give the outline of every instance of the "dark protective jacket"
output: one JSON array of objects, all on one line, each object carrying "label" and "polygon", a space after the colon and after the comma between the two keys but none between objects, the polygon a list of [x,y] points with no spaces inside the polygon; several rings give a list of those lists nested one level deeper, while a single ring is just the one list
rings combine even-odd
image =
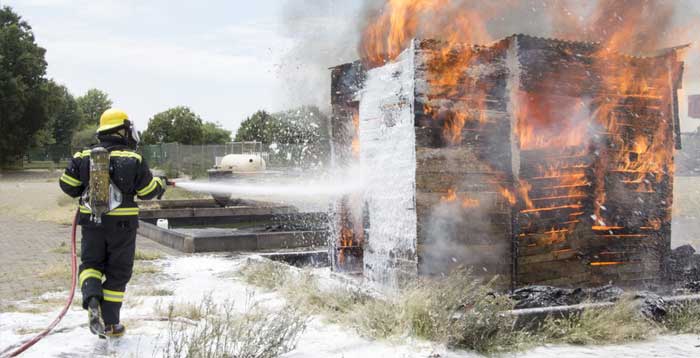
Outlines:
[{"label": "dark protective jacket", "polygon": [[[153,177],[146,163],[141,156],[128,147],[121,138],[105,136],[100,138],[100,143],[92,147],[103,147],[110,152],[110,179],[115,186],[121,190],[123,196],[122,205],[102,216],[102,225],[106,227],[117,227],[134,228],[138,227],[138,215],[139,209],[134,199],[135,196],[143,200],[151,199],[161,194],[164,190],[165,183],[159,178]],[[68,195],[72,197],[80,197],[89,185],[90,173],[90,148],[76,153],[69,163],[59,181],[61,189]],[[80,213],[79,224],[88,226],[95,225],[90,219],[91,213],[80,198]]]}]

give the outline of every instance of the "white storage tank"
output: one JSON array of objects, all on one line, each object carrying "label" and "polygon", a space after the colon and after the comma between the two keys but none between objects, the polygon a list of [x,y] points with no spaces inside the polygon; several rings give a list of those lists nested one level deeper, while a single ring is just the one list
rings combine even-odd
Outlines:
[{"label": "white storage tank", "polygon": [[[221,158],[216,158],[217,163],[214,168],[207,171],[209,177],[209,181],[217,181],[233,179],[249,178],[263,175],[266,171],[266,163],[263,157],[258,154],[229,154]],[[218,205],[224,207],[230,202],[230,195],[224,194],[219,194],[211,193],[212,197]]]},{"label": "white storage tank", "polygon": [[260,155],[254,154],[228,154],[222,158],[220,163],[217,168],[218,170],[231,171],[235,173],[245,173],[265,171],[266,169],[266,162]]}]

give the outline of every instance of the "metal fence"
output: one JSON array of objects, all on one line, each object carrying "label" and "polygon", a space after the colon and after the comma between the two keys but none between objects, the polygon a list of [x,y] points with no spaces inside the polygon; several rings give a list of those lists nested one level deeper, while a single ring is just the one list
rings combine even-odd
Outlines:
[{"label": "metal fence", "polygon": [[226,154],[256,154],[262,156],[270,169],[286,169],[318,167],[325,166],[328,162],[329,152],[327,143],[309,145],[287,144],[265,144],[257,142],[234,142],[221,145],[184,145],[176,143],[168,143],[142,146],[139,150],[151,168],[162,169],[168,176],[176,176],[184,174],[197,178],[206,176],[207,170],[215,166]]},{"label": "metal fence", "polygon": [[75,150],[69,146],[51,145],[41,148],[35,148],[28,150],[25,156],[25,161],[29,163],[37,161],[51,161],[57,163],[61,163],[72,157],[77,150]]},{"label": "metal fence", "polygon": [[[139,146],[139,151],[151,167],[165,171],[167,175],[174,176],[184,174],[194,177],[202,177],[206,175],[206,171],[218,164],[222,157],[228,154],[256,154],[262,156],[270,169],[281,170],[319,168],[325,166],[329,161],[330,144],[326,142],[313,143],[308,145],[294,144],[266,144],[258,142],[232,142],[227,144],[217,145],[184,145],[177,143],[169,143]],[[76,148],[51,146],[49,147],[30,150],[25,156],[24,167],[30,167],[38,165],[62,167],[72,157],[74,153],[85,148]]]}]

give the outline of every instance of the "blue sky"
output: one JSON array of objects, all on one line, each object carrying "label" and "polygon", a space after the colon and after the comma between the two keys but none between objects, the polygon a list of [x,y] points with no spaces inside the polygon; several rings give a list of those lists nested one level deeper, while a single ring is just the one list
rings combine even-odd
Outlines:
[{"label": "blue sky", "polygon": [[[38,44],[47,49],[48,75],[66,86],[77,96],[94,87],[106,91],[117,106],[126,110],[141,128],[145,128],[147,121],[153,114],[177,105],[187,105],[206,120],[219,122],[226,128],[234,130],[244,118],[259,109],[278,110],[306,102],[323,102],[324,95],[312,97],[302,91],[295,92],[300,84],[287,85],[290,71],[298,71],[294,82],[313,76],[318,77],[328,76],[326,63],[313,63],[317,68],[308,68],[309,64],[290,64],[289,53],[304,36],[313,36],[322,26],[349,22],[342,18],[357,7],[350,2],[339,0],[302,1],[298,0],[215,1],[57,0],[0,1],[14,8],[33,28]],[[303,8],[302,3],[310,4],[310,11],[296,13],[289,8]],[[291,32],[289,28],[306,28],[312,33]],[[310,22],[309,26],[293,22]],[[298,62],[308,62],[303,58],[297,58]]]},{"label": "blue sky", "polygon": [[[275,111],[304,104],[329,105],[329,67],[356,59],[357,21],[361,0],[213,0],[203,1],[167,0],[0,0],[0,4],[11,6],[31,24],[40,45],[47,49],[48,75],[66,86],[77,96],[92,88],[99,88],[107,92],[117,106],[127,110],[140,128],[145,129],[148,119],[154,114],[176,105],[188,105],[205,120],[220,122],[226,129],[235,130],[244,118],[259,109]],[[685,88],[687,94],[700,93],[699,44],[696,40],[687,65]],[[689,16],[695,19],[698,10],[694,0],[682,0]],[[682,118],[683,131],[693,130],[700,124],[697,120]],[[687,113],[683,102],[681,113]]]}]

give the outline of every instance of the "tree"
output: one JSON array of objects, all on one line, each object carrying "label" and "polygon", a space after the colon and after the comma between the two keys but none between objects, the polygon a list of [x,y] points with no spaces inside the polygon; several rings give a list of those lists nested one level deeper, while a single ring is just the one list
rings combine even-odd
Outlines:
[{"label": "tree", "polygon": [[97,143],[97,139],[96,132],[98,125],[94,125],[92,126],[88,126],[74,133],[71,142],[71,147],[77,149],[85,148]]},{"label": "tree", "polygon": [[296,109],[275,113],[271,115],[264,111],[259,111],[243,121],[235,137],[235,141],[257,141],[266,144],[270,144],[271,158],[287,165],[315,165],[320,164],[327,158],[330,151],[330,144],[328,138],[328,132],[329,119],[317,107],[305,106]]},{"label": "tree", "polygon": [[45,105],[47,93],[45,73],[47,64],[45,60],[45,50],[37,45],[31,28],[28,23],[24,21],[8,7],[1,7],[0,12],[0,165],[5,165],[19,160],[34,142],[36,133],[43,128],[48,120]]},{"label": "tree", "polygon": [[264,111],[259,111],[244,120],[238,130],[235,137],[235,141],[255,141],[266,143],[300,144],[315,143],[327,138],[328,134],[328,119],[316,106],[304,106],[296,109],[275,113],[271,115]]},{"label": "tree", "polygon": [[76,99],[78,105],[83,115],[81,126],[82,129],[87,126],[98,125],[99,123],[99,119],[103,112],[112,107],[113,103],[106,93],[98,89],[93,88],[89,90],[82,96]]},{"label": "tree", "polygon": [[270,128],[275,119],[270,114],[263,110],[260,110],[244,120],[237,131],[235,138],[235,142],[252,141],[257,141],[265,143],[271,143]]},{"label": "tree", "polygon": [[231,132],[223,128],[217,123],[209,122],[205,122],[195,113],[185,106],[178,106],[159,113],[150,118],[147,129],[141,135],[144,144],[170,143],[176,142],[182,144],[224,144],[230,142],[231,138]]},{"label": "tree", "polygon": [[202,129],[203,123],[202,119],[188,108],[186,107],[177,107],[170,110],[172,118],[172,128],[170,133],[172,137],[172,141],[184,144],[201,144],[203,137],[203,131]]},{"label": "tree", "polygon": [[45,128],[51,139],[51,143],[45,143],[44,147],[48,150],[49,155],[54,162],[60,161],[65,154],[70,153],[72,139],[76,129],[81,125],[82,114],[74,98],[65,86],[57,84],[53,81],[48,81],[46,86],[48,95],[47,104],[47,111],[50,116]]},{"label": "tree", "polygon": [[163,114],[166,112],[162,112],[151,117],[149,120],[147,128],[141,135],[142,141],[146,144],[166,143],[171,138],[170,133],[172,130],[172,122],[171,118]]},{"label": "tree", "polygon": [[205,144],[223,144],[231,142],[231,131],[227,130],[223,128],[217,123],[205,122],[202,127],[203,134],[202,143]]},{"label": "tree", "polygon": [[148,127],[142,136],[145,144],[165,143],[176,142],[182,144],[201,144],[203,137],[203,123],[201,118],[187,107],[183,106],[178,106],[159,113],[153,116],[149,121]]}]

